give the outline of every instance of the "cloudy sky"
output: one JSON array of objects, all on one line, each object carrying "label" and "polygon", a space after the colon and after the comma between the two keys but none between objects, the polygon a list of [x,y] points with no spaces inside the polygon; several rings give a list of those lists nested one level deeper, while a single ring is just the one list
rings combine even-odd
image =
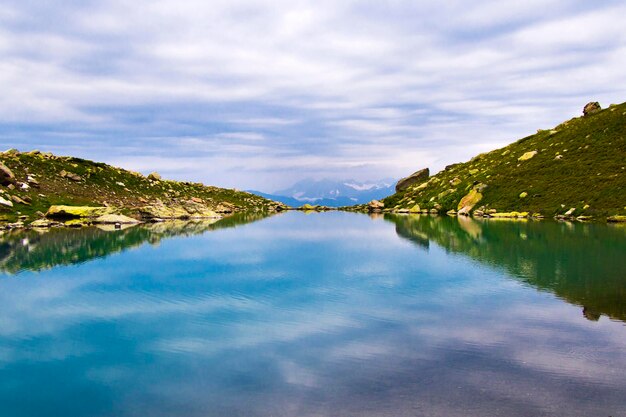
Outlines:
[{"label": "cloudy sky", "polygon": [[273,191],[304,177],[371,179],[402,176],[424,166],[438,169],[578,115],[586,102],[597,99],[603,105],[626,101],[626,3],[620,0],[590,1],[563,0],[449,1],[223,0],[96,0],[4,0],[0,12],[0,143],[4,148],[37,149],[94,159],[145,172],[156,170],[168,178],[199,180],[222,186]]}]

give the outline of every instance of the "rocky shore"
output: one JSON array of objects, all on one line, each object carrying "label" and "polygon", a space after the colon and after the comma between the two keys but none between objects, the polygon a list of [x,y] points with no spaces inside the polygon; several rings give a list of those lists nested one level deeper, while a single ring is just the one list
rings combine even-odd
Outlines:
[{"label": "rocky shore", "polygon": [[105,164],[72,157],[64,157],[38,151],[22,152],[12,149],[0,153],[0,229],[56,227],[64,226],[73,227],[94,224],[105,224],[118,225],[178,219],[217,219],[237,213],[271,213],[288,209],[285,205],[248,193],[235,190],[209,186],[199,183],[165,180],[156,172],[144,175]]}]

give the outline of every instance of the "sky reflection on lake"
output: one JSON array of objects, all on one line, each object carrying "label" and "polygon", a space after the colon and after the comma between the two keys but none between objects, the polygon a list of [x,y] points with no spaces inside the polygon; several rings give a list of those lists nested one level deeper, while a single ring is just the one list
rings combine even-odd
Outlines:
[{"label": "sky reflection on lake", "polygon": [[[0,277],[0,416],[315,416],[620,415],[626,413],[626,294],[626,230],[604,225],[564,225],[550,222],[532,223],[459,223],[458,219],[410,216],[371,217],[337,212],[308,215],[292,212],[233,228],[213,227],[193,233],[171,233],[155,241],[155,231],[98,233],[98,248],[118,248],[79,262],[33,267],[32,258],[3,253]],[[3,237],[4,252],[25,242]],[[43,238],[29,253],[44,252]],[[95,242],[87,233],[78,248]],[[111,245],[131,238],[134,245]]]}]

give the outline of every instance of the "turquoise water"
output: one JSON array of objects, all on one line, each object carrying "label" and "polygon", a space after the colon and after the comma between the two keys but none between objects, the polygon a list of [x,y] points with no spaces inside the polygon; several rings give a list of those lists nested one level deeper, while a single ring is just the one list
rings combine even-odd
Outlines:
[{"label": "turquoise water", "polygon": [[172,223],[130,228],[122,231],[91,229],[12,233],[0,236],[0,417],[34,416],[529,416],[626,416],[626,228],[599,224],[492,221],[423,216],[376,216],[335,212],[311,214],[292,212],[267,218],[237,217],[214,223]]}]

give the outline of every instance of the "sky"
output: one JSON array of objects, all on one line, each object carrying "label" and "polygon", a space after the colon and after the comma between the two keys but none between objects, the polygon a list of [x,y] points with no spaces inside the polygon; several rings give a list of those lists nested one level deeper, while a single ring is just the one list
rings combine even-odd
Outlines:
[{"label": "sky", "polygon": [[588,101],[599,101],[603,106],[626,101],[626,1],[610,0],[600,2],[552,0],[500,1],[302,0],[185,0],[4,0],[0,12],[0,145],[6,148],[35,149],[96,160],[146,173],[157,170],[166,178],[198,181],[231,188],[274,191],[307,177],[365,181],[391,177],[400,178],[426,166],[434,173],[450,163],[462,161],[578,115]]}]

